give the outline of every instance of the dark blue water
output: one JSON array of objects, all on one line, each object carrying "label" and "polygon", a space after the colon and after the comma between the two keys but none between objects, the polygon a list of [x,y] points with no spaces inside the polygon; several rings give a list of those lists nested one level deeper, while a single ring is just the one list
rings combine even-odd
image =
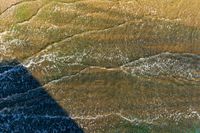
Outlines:
[{"label": "dark blue water", "polygon": [[60,132],[67,133],[82,133],[83,131],[75,121],[70,118],[67,112],[60,107],[57,103],[45,90],[41,85],[31,74],[26,68],[21,65],[16,61],[8,62],[5,61],[0,64],[0,133],[62,133]]}]

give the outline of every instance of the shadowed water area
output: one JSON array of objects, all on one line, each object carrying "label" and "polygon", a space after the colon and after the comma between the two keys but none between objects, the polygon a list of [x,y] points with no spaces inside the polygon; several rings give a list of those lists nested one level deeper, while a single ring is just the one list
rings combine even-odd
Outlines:
[{"label": "shadowed water area", "polygon": [[60,132],[67,133],[65,132],[74,133],[83,133],[83,131],[74,120],[71,119],[66,111],[61,108],[58,104],[45,90],[40,84],[23,65],[16,61],[6,61],[0,63],[0,133],[33,133],[37,132],[46,133],[54,132],[52,133],[62,133]]}]

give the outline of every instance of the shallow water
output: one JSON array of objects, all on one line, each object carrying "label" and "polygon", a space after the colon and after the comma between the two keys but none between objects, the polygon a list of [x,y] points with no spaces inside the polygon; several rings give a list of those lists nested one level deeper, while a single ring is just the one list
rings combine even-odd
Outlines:
[{"label": "shallow water", "polygon": [[200,109],[199,105],[200,95],[200,33],[199,0],[183,1],[185,0],[161,1],[153,0],[149,1],[143,0],[138,1],[114,0],[103,1],[99,0],[38,0],[34,1],[20,0],[10,0],[7,2],[0,0],[0,119],[0,133],[37,132],[62,132],[115,133],[121,132],[130,133],[194,133],[199,132],[200,126]]}]

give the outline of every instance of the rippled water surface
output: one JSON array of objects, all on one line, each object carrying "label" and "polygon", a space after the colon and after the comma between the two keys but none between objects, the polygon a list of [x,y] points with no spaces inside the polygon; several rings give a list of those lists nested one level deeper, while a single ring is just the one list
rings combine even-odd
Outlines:
[{"label": "rippled water surface", "polygon": [[153,0],[149,1],[145,0],[106,0],[108,1],[97,0],[0,0],[0,133],[80,133],[84,132],[89,133],[190,133],[200,133],[200,27],[199,0],[173,0],[161,1]]}]

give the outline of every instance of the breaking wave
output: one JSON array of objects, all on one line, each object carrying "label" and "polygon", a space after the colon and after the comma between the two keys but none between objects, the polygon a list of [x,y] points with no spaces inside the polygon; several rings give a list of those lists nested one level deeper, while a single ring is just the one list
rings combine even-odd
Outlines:
[{"label": "breaking wave", "polygon": [[138,75],[155,76],[168,76],[172,77],[185,79],[190,80],[200,80],[200,55],[190,54],[182,54],[170,53],[166,52],[168,53],[163,53],[153,56],[146,58],[140,58],[140,59],[129,63],[122,66],[121,67],[125,72],[130,74],[133,75],[140,76]]}]

